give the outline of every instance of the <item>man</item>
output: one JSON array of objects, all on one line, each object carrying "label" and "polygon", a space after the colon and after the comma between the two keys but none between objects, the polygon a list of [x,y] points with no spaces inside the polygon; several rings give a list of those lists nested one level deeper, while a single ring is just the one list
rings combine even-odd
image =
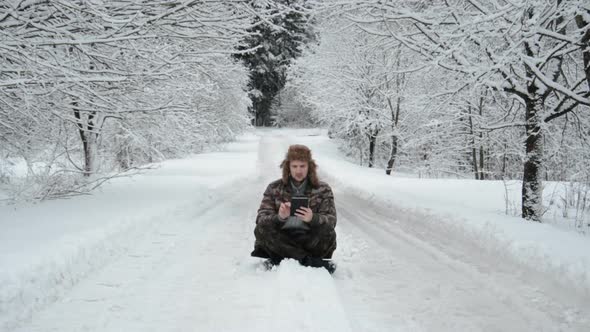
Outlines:
[{"label": "man", "polygon": [[[258,211],[254,233],[256,238],[255,247],[251,255],[257,257],[268,258],[268,263],[278,265],[283,258],[292,258],[298,260],[304,266],[325,267],[331,274],[335,268],[331,261],[325,260],[331,258],[336,246],[336,237],[335,228],[337,220],[333,194],[329,185],[318,180],[317,173],[317,166],[311,155],[311,150],[303,145],[291,145],[281,165],[282,171],[282,178],[269,184],[265,191]],[[290,210],[291,206],[290,200],[294,196],[305,196],[309,198],[309,207],[302,207],[294,211],[295,216],[291,216]]]}]

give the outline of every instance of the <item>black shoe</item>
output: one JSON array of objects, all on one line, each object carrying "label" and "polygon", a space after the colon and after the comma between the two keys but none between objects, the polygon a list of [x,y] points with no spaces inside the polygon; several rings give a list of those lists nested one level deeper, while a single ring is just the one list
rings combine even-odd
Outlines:
[{"label": "black shoe", "polygon": [[336,269],[336,265],[333,261],[329,260],[324,260],[324,264],[323,267],[331,274],[333,274],[334,273]]},{"label": "black shoe", "polygon": [[321,258],[315,257],[307,256],[300,260],[299,259],[299,263],[304,266],[314,267],[318,268],[322,267],[326,269],[330,274],[334,273],[336,269],[336,265],[330,260],[326,260]]},{"label": "black shoe", "polygon": [[263,262],[264,267],[268,270],[270,270],[275,266],[280,265],[282,258],[278,258],[274,257],[276,258],[269,258]]},{"label": "black shoe", "polygon": [[267,258],[271,258],[267,251],[260,247],[255,247],[251,254],[252,257]]},{"label": "black shoe", "polygon": [[299,263],[304,266],[315,267],[322,267],[323,265],[323,260],[320,258],[308,256],[307,256],[302,259],[299,260]]}]

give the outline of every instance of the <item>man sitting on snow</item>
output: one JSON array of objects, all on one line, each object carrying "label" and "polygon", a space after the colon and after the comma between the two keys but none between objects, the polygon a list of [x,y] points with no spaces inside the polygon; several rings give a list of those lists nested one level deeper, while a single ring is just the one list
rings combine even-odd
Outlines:
[{"label": "man sitting on snow", "polygon": [[[263,198],[258,211],[254,233],[256,240],[252,256],[270,259],[266,262],[276,265],[284,258],[292,258],[298,260],[304,266],[325,267],[331,274],[335,268],[331,261],[324,259],[331,258],[336,246],[336,238],[335,227],[337,219],[333,194],[329,185],[318,180],[316,171],[317,167],[315,162],[312,158],[310,149],[303,145],[291,145],[281,165],[282,171],[282,178],[270,183],[263,194]],[[301,207],[294,212],[295,216],[291,216],[290,209],[291,205],[290,201],[292,196],[305,196],[309,198],[309,207]]]}]

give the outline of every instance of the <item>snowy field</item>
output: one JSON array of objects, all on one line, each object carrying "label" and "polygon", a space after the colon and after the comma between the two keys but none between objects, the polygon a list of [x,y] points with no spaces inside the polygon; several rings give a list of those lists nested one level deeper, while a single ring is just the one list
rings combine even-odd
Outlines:
[{"label": "snowy field", "polygon": [[[257,130],[220,150],[162,163],[159,168],[138,176],[113,180],[91,196],[0,209],[0,331],[425,331],[590,331],[590,237],[549,224],[528,223],[505,214],[504,183],[489,181],[415,179],[410,176],[386,176],[382,170],[362,168],[347,161],[321,130]],[[323,270],[302,267],[290,260],[271,271],[264,271],[259,260],[251,257],[255,214],[266,184],[280,176],[279,164],[289,143],[309,144],[320,167],[320,177],[333,186],[338,214],[338,248],[333,256],[339,267],[333,277]],[[515,184],[509,194],[514,200],[520,189]]]}]

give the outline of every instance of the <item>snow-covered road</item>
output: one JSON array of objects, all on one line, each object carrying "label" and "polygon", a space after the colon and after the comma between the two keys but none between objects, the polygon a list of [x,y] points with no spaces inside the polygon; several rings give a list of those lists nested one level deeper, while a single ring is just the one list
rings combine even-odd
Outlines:
[{"label": "snow-covered road", "polygon": [[587,330],[590,323],[587,310],[584,306],[588,299],[571,291],[552,284],[540,276],[534,280],[525,279],[532,273],[512,262],[508,257],[499,257],[490,252],[486,252],[470,241],[422,219],[431,216],[410,215],[368,202],[355,196],[337,191],[339,210],[339,221],[341,273],[336,280],[337,287],[355,331],[581,331]]},{"label": "snow-covered road", "polygon": [[144,231],[130,238],[131,248],[79,281],[74,286],[18,324],[17,332],[61,331],[437,331],[588,331],[590,326],[589,296],[530,269],[461,235],[413,210],[396,210],[389,206],[362,199],[337,183],[333,184],[338,214],[338,248],[334,257],[340,266],[332,277],[325,270],[302,267],[288,260],[272,271],[265,271],[258,259],[248,257],[252,247],[255,215],[265,184],[279,175],[277,166],[292,138],[268,134],[261,137],[256,150],[256,164],[260,172],[257,176],[239,177],[215,188],[211,194],[215,198],[205,204],[182,204],[158,221],[149,223]]},{"label": "snow-covered road", "polygon": [[78,283],[67,295],[34,316],[32,320],[16,331],[257,331],[298,330],[347,331],[347,324],[332,277],[326,271],[302,267],[291,260],[275,271],[265,271],[258,259],[248,257],[253,241],[252,231],[255,209],[259,199],[252,181],[238,181],[219,190],[221,199],[212,204],[204,213],[188,208],[176,211],[135,242],[132,250],[96,273]]}]

